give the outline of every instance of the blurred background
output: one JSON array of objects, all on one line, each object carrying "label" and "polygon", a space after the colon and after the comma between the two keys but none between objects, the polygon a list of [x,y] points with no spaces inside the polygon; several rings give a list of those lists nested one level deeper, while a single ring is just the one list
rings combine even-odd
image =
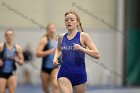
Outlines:
[{"label": "blurred background", "polygon": [[41,59],[35,57],[35,52],[39,41],[45,32],[45,28],[48,23],[52,23],[56,24],[57,28],[57,34],[65,33],[68,31],[65,27],[64,20],[64,16],[65,12],[71,9],[76,11],[80,16],[83,27],[85,32],[89,34],[99,50],[101,54],[101,60],[96,60],[86,55],[86,65],[88,76],[88,80],[87,85],[89,92],[87,93],[94,93],[98,92],[107,93],[124,93],[129,91],[131,93],[139,93],[140,89],[139,90],[140,82],[140,0],[35,0],[0,0],[0,43],[4,41],[4,31],[8,28],[14,28],[16,36],[15,38],[15,42],[22,46],[23,50],[28,50],[31,52],[31,56],[30,61],[25,63],[30,67],[26,68],[18,66],[17,74],[18,76],[18,81],[19,85],[17,89],[18,93],[26,89],[27,93],[33,91],[36,93],[41,91],[43,93],[41,87],[40,75]]}]

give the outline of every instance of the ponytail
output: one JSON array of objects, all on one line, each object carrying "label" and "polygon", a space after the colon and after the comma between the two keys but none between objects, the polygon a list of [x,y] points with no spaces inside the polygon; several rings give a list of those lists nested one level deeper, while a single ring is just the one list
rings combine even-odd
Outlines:
[{"label": "ponytail", "polygon": [[80,21],[79,25],[81,32],[84,32],[81,22]]},{"label": "ponytail", "polygon": [[49,36],[47,31],[43,36],[43,37],[47,37],[48,39]]}]

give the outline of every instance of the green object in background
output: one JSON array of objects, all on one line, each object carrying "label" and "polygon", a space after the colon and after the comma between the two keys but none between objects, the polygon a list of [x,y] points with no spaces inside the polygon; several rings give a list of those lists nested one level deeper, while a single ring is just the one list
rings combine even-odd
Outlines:
[{"label": "green object in background", "polygon": [[127,52],[127,81],[126,81],[128,85],[132,85],[136,86],[140,85],[140,31],[137,29],[128,29],[128,33],[131,35],[128,35],[128,44],[127,49],[128,47]]},{"label": "green object in background", "polygon": [[127,79],[125,80],[127,85],[138,86],[140,86],[140,4],[139,6],[140,1],[138,0],[127,0],[126,5],[127,5],[126,9],[127,13],[126,15],[127,15],[126,21],[127,20],[126,26],[127,32],[127,38],[126,40],[127,44],[126,46],[127,50],[126,57],[127,61],[126,59],[126,64],[123,65],[127,65],[126,68],[126,77]]}]

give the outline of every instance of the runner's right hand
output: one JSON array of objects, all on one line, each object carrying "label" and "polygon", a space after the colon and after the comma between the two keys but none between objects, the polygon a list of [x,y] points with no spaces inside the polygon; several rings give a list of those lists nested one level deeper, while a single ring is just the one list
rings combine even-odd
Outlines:
[{"label": "runner's right hand", "polygon": [[55,53],[55,49],[50,49],[49,52],[50,50],[50,54],[54,54]]}]

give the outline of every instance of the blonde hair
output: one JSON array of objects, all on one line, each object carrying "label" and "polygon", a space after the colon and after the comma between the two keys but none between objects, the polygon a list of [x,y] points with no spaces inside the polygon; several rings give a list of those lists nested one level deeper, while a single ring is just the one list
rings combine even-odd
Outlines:
[{"label": "blonde hair", "polygon": [[66,12],[65,15],[66,18],[66,15],[71,14],[75,15],[77,20],[79,24],[78,28],[79,27],[81,28],[79,29],[83,32],[84,32],[80,19],[79,15],[74,11],[72,10],[70,10]]}]

